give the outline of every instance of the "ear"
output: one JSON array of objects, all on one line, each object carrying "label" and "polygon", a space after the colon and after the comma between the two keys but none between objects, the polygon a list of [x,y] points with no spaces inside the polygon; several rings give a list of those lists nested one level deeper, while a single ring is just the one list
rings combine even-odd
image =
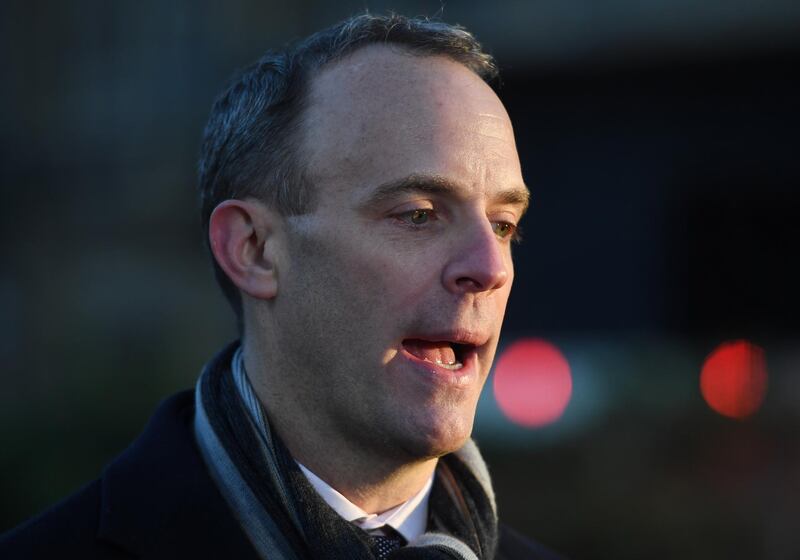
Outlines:
[{"label": "ear", "polygon": [[274,234],[280,220],[279,215],[262,203],[253,199],[243,200],[230,199],[220,203],[212,212],[209,223],[209,238],[211,250],[217,262],[235,286],[245,293],[256,299],[271,299],[276,296],[278,287],[276,257],[278,253],[277,240]]}]

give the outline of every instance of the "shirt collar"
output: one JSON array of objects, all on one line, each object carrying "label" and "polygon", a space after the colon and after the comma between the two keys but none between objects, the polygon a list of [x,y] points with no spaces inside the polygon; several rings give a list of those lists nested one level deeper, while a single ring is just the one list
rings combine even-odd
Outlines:
[{"label": "shirt collar", "polygon": [[410,542],[424,533],[427,526],[428,510],[428,503],[433,481],[433,473],[420,491],[407,501],[397,506],[379,514],[369,514],[349,500],[303,465],[298,463],[302,472],[327,504],[346,520],[352,522],[365,531],[370,531],[388,525]]}]

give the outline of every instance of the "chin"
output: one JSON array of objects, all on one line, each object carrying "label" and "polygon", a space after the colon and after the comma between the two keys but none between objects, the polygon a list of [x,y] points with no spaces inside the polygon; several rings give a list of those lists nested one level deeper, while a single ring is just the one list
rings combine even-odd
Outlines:
[{"label": "chin", "polygon": [[472,431],[474,416],[474,412],[469,414],[443,414],[439,411],[424,421],[418,421],[406,435],[406,451],[413,456],[419,458],[437,458],[460,449],[468,440]]}]

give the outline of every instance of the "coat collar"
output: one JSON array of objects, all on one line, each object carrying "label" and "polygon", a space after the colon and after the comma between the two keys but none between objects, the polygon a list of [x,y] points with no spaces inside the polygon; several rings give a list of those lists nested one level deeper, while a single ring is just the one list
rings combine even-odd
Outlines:
[{"label": "coat collar", "polygon": [[102,494],[98,538],[112,543],[143,558],[162,558],[191,557],[195,559],[229,557],[256,560],[255,552],[208,473],[204,462],[196,447],[191,427],[194,412],[193,395],[190,390],[173,396],[162,403],[139,438],[105,469],[102,479]]}]

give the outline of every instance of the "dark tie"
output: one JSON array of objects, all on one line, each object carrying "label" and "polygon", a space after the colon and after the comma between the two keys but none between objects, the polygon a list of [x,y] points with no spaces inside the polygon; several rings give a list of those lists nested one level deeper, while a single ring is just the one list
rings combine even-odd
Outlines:
[{"label": "dark tie", "polygon": [[391,552],[398,549],[406,543],[405,539],[391,527],[387,525],[381,528],[382,534],[371,534],[374,544],[373,551],[378,559],[382,560],[387,558]]}]

